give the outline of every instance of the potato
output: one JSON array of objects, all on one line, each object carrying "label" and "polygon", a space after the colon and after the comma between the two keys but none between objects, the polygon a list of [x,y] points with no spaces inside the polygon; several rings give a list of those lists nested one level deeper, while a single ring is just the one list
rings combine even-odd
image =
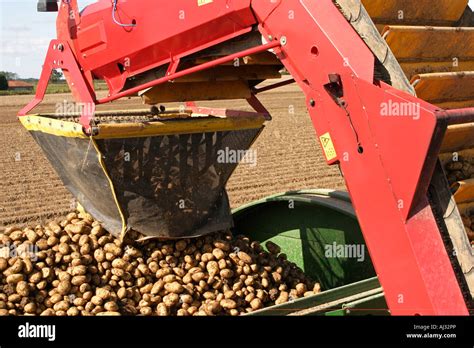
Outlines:
[{"label": "potato", "polygon": [[219,274],[220,274],[221,277],[225,279],[229,279],[233,277],[234,276],[234,272],[232,270],[228,269],[225,269],[221,270]]},{"label": "potato", "polygon": [[28,275],[33,271],[34,267],[32,262],[29,258],[25,258],[23,261],[23,273],[26,275]]},{"label": "potato", "polygon": [[157,271],[155,275],[158,279],[162,278],[172,273],[172,269],[168,267],[164,268],[162,268]]},{"label": "potato", "polygon": [[111,295],[111,293],[108,289],[104,288],[97,288],[96,291],[96,296],[104,300],[108,299]]},{"label": "potato", "polygon": [[67,309],[66,314],[68,316],[79,316],[80,314],[80,312],[78,308],[76,307],[71,307]]},{"label": "potato", "polygon": [[214,248],[216,249],[213,249],[212,253],[216,260],[219,260],[217,261],[224,259],[225,255],[224,251],[218,248]]},{"label": "potato", "polygon": [[209,315],[215,315],[219,313],[222,309],[222,308],[219,302],[217,301],[211,301],[205,305],[204,311]]},{"label": "potato", "polygon": [[179,296],[176,294],[174,292],[163,297],[163,301],[167,307],[172,307],[179,303]]},{"label": "potato", "polygon": [[183,251],[185,250],[187,246],[187,242],[184,240],[180,240],[175,243],[175,247],[177,251]]},{"label": "potato", "polygon": [[163,277],[164,284],[165,283],[169,283],[173,282],[177,279],[176,275],[172,274],[169,274]]},{"label": "potato", "polygon": [[87,276],[83,275],[76,275],[78,276],[74,276],[71,280],[71,284],[76,286],[80,286],[82,284],[87,282]]},{"label": "potato", "polygon": [[238,258],[243,261],[243,262],[247,264],[251,264],[252,262],[252,257],[248,254],[242,251],[239,251],[237,254]]},{"label": "potato", "polygon": [[53,308],[56,312],[56,315],[64,315],[67,313],[60,313],[62,314],[57,313],[60,312],[58,311],[65,312],[69,309],[69,305],[68,302],[63,300],[64,301],[60,301],[55,304],[54,304]]},{"label": "potato", "polygon": [[96,295],[91,298],[91,303],[92,303],[97,306],[98,306],[102,305],[103,301],[104,300],[100,297]]},{"label": "potato", "polygon": [[274,255],[278,255],[281,251],[281,248],[276,244],[270,241],[267,241],[265,244],[266,247],[269,252]]},{"label": "potato", "polygon": [[280,293],[280,295],[275,302],[276,305],[281,304],[288,302],[289,298],[289,296],[288,292],[284,291]]},{"label": "potato", "polygon": [[42,290],[46,288],[48,284],[47,281],[43,280],[39,282],[36,285],[36,286],[38,290]]},{"label": "potato", "polygon": [[258,298],[254,298],[254,299],[250,301],[250,305],[253,310],[257,310],[263,308],[263,304],[261,300]]},{"label": "potato", "polygon": [[12,295],[8,296],[8,302],[15,303],[19,303],[21,301],[22,297],[21,295],[17,294],[10,294]]},{"label": "potato", "polygon": [[108,312],[117,312],[119,311],[119,307],[117,303],[113,301],[109,301],[104,304],[104,309]]},{"label": "potato", "polygon": [[209,261],[206,266],[206,268],[208,272],[211,277],[215,275],[219,272],[219,267],[217,262],[215,261]]},{"label": "potato", "polygon": [[50,236],[47,240],[47,243],[49,247],[53,247],[54,246],[59,242],[58,238],[54,236]]},{"label": "potato", "polygon": [[230,299],[224,299],[220,301],[220,306],[225,309],[233,309],[237,308],[237,304],[234,300]]},{"label": "potato", "polygon": [[24,232],[19,230],[17,231],[12,231],[14,232],[10,233],[10,236],[9,236],[12,241],[17,241],[21,240],[24,234]]},{"label": "potato", "polygon": [[169,311],[168,306],[164,305],[166,304],[162,302],[157,305],[156,312],[158,316],[167,316],[169,315]]},{"label": "potato", "polygon": [[7,275],[18,274],[23,270],[23,262],[21,259],[17,259],[13,264],[11,267],[9,267],[5,272],[4,270],[4,275],[9,276]]},{"label": "potato", "polygon": [[313,288],[313,292],[316,294],[320,293],[321,291],[321,285],[319,283],[315,283]]},{"label": "potato", "polygon": [[38,271],[35,271],[30,273],[28,278],[31,283],[37,283],[43,279],[43,275],[42,272]]},{"label": "potato", "polygon": [[103,262],[105,259],[105,253],[103,249],[96,249],[94,252],[94,258],[95,258],[97,262]]},{"label": "potato", "polygon": [[126,269],[128,268],[129,263],[126,261],[120,258],[117,258],[112,261],[112,267],[125,270]]},{"label": "potato", "polygon": [[148,316],[152,315],[153,311],[151,307],[147,306],[145,306],[140,308],[140,314],[144,316]]},{"label": "potato", "polygon": [[187,294],[182,294],[180,297],[180,302],[184,303],[182,304],[186,304],[190,305],[193,301],[193,297],[191,295]]},{"label": "potato", "polygon": [[201,261],[205,263],[206,263],[215,259],[215,256],[210,252],[206,252],[208,253],[204,253],[201,257]]},{"label": "potato", "polygon": [[24,275],[22,274],[11,274],[6,277],[6,283],[9,284],[15,284],[19,282],[24,280]]},{"label": "potato", "polygon": [[178,282],[174,281],[175,282],[167,283],[165,285],[165,290],[172,293],[179,294],[183,292],[184,290],[183,286]]},{"label": "potato", "polygon": [[113,243],[109,243],[104,246],[104,250],[106,253],[110,253],[114,255],[115,256],[119,256],[121,253],[122,252],[120,247]]},{"label": "potato", "polygon": [[36,232],[30,229],[28,229],[25,233],[25,234],[27,238],[31,243],[35,243],[38,239],[39,237]]},{"label": "potato", "polygon": [[43,279],[46,279],[50,278],[53,274],[52,270],[51,269],[51,268],[46,267],[42,267],[41,270],[42,275]]},{"label": "potato", "polygon": [[50,298],[51,303],[54,304],[55,304],[59,302],[63,299],[63,296],[60,294],[54,293],[56,294],[53,294]]},{"label": "potato", "polygon": [[16,293],[23,297],[28,297],[30,291],[28,283],[25,281],[19,281],[16,285]]},{"label": "potato", "polygon": [[69,224],[65,227],[65,231],[69,234],[73,235],[82,234],[85,230],[85,226],[81,224]]},{"label": "potato", "polygon": [[42,311],[40,315],[43,316],[53,316],[55,315],[55,311],[53,309],[49,308],[45,309],[43,312]]},{"label": "potato", "polygon": [[220,249],[225,252],[226,252],[230,251],[231,247],[230,248],[230,243],[226,241],[222,240],[217,240],[214,242],[214,246],[219,249]]},{"label": "potato", "polygon": [[280,273],[276,272],[272,272],[271,277],[274,282],[278,284],[279,283],[282,281],[282,275]]},{"label": "potato", "polygon": [[8,268],[8,263],[6,259],[2,257],[0,257],[0,272],[2,272]]},{"label": "potato", "polygon": [[12,258],[2,249],[0,253],[0,311],[6,315],[65,315],[69,316],[108,315],[230,315],[234,316],[263,308],[274,303],[284,303],[291,299],[306,296],[321,291],[319,284],[311,282],[295,265],[289,262],[276,244],[270,242],[266,243],[269,254],[258,243],[244,236],[233,237],[228,231],[197,238],[169,241],[148,240],[127,245],[108,234],[90,215],[73,213],[61,221],[22,230],[12,228],[8,234],[0,234],[0,243],[18,243],[17,248],[26,256],[34,244],[39,249],[34,260],[27,258]]},{"label": "potato", "polygon": [[24,308],[24,312],[30,314],[35,314],[37,309],[37,307],[36,303],[32,302],[30,302],[26,304]]},{"label": "potato", "polygon": [[69,280],[62,280],[57,287],[59,294],[64,295],[68,294],[70,291],[72,286]]},{"label": "potato", "polygon": [[99,316],[118,316],[122,315],[118,312],[110,311],[105,311],[107,312],[102,312],[96,314]]}]

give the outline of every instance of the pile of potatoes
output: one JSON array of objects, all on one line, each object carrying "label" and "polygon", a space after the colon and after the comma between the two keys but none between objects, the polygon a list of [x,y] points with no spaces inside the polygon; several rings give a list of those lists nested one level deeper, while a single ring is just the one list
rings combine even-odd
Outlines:
[{"label": "pile of potatoes", "polygon": [[462,220],[465,227],[468,238],[472,246],[474,247],[474,209],[471,208],[466,210],[461,213]]},{"label": "pile of potatoes", "polygon": [[[451,186],[457,182],[470,179],[474,179],[474,149],[467,149],[454,154],[457,156],[449,156],[442,158],[442,162],[443,162],[448,181]],[[472,246],[474,247],[474,209],[470,208],[461,209],[461,215],[466,231],[467,235]]]},{"label": "pile of potatoes", "polygon": [[222,232],[194,239],[186,239],[175,241],[163,241],[123,242],[107,233],[88,213],[70,213],[62,222],[51,222],[45,226],[20,229],[11,226],[0,233],[0,315],[54,315],[58,316],[99,315],[176,315],[180,316],[201,315],[239,315],[320,292],[320,285],[309,280],[296,265],[288,261],[277,245],[270,242],[266,244],[267,253],[258,242],[253,242],[244,236],[234,236],[229,232]]},{"label": "pile of potatoes", "polygon": [[474,157],[466,154],[459,154],[454,162],[452,158],[444,165],[448,181],[450,185],[454,184],[456,182],[474,178]]}]

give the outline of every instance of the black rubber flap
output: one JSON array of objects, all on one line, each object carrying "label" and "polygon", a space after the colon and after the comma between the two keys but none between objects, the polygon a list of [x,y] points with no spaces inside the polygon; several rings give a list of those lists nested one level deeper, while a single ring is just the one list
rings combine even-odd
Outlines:
[{"label": "black rubber flap", "polygon": [[31,131],[30,133],[40,146],[67,189],[70,191],[77,200],[92,216],[103,224],[105,228],[118,237],[122,230],[122,222],[120,212],[114,198],[112,188],[100,164],[97,152],[90,139],[57,136],[37,131]]},{"label": "black rubber flap", "polygon": [[115,139],[105,139],[97,140],[98,147],[103,155],[106,168],[115,188],[116,195],[127,223],[127,228],[135,230],[147,236],[170,238],[193,237],[230,228],[233,224],[225,185],[238,164],[237,160],[242,153],[249,148],[261,129],[159,136],[139,138]]},{"label": "black rubber flap", "polygon": [[229,203],[225,188],[227,182],[242,156],[249,148],[262,129],[256,129],[190,134],[153,136],[137,138],[109,139],[95,139],[97,149],[91,144],[91,140],[86,138],[71,138],[52,135],[36,131],[31,132],[66,186],[89,213],[102,223],[109,232],[117,236],[122,234],[122,216],[125,223],[124,231],[134,230],[148,237],[173,238],[193,237],[231,228],[233,224]]}]

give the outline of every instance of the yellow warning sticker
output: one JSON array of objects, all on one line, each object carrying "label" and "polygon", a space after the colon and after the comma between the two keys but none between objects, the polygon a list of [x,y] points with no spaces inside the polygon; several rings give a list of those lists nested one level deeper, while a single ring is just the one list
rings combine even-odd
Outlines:
[{"label": "yellow warning sticker", "polygon": [[213,2],[213,0],[198,0],[197,3],[198,1],[198,6],[201,6],[209,4]]},{"label": "yellow warning sticker", "polygon": [[320,139],[327,161],[330,161],[338,157],[330,134],[329,132],[319,137],[321,138]]}]

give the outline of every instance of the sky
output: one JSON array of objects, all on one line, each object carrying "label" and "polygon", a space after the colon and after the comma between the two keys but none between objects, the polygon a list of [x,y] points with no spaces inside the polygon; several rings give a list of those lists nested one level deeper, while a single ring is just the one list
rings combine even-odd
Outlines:
[{"label": "sky", "polygon": [[[9,71],[18,73],[21,78],[39,77],[46,52],[50,40],[56,37],[55,28],[56,13],[38,13],[36,9],[37,0],[0,0],[0,71]],[[88,4],[96,2],[96,0],[77,0],[81,9]],[[474,9],[474,0],[469,0],[470,7]]]},{"label": "sky", "polygon": [[[18,73],[21,78],[39,78],[49,42],[56,37],[56,12],[37,12],[37,0],[0,0],[0,71],[9,71]],[[77,0],[81,9],[87,4],[96,2],[96,0]]]}]

